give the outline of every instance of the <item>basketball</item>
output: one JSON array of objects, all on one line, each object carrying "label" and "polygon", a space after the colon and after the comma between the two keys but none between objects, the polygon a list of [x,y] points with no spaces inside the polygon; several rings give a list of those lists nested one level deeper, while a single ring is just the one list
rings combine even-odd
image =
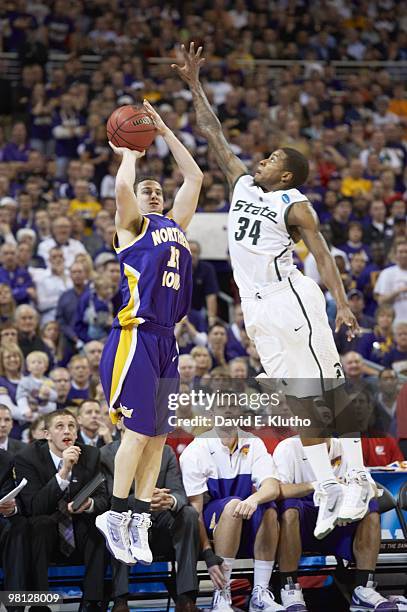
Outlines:
[{"label": "basketball", "polygon": [[115,146],[128,148],[132,150],[142,151],[147,149],[152,143],[156,135],[156,129],[152,120],[142,107],[136,107],[132,105],[126,105],[115,109],[109,118],[107,124],[107,132],[108,140]]}]

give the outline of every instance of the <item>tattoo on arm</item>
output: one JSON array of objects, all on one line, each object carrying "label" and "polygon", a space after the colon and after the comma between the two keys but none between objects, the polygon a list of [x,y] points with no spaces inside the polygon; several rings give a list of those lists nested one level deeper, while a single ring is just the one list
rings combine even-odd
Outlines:
[{"label": "tattoo on arm", "polygon": [[240,175],[247,173],[247,168],[243,163],[232,151],[224,136],[220,122],[213,111],[202,87],[199,82],[192,90],[193,101],[197,119],[197,124],[200,130],[207,140],[223,173],[225,175],[231,187]]}]

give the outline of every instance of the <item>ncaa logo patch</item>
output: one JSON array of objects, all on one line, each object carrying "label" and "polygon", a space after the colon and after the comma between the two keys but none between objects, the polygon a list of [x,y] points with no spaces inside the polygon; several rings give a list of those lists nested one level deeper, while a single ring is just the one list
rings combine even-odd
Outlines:
[{"label": "ncaa logo patch", "polygon": [[288,194],[284,193],[282,196],[282,200],[285,204],[289,204],[290,202],[290,198]]}]

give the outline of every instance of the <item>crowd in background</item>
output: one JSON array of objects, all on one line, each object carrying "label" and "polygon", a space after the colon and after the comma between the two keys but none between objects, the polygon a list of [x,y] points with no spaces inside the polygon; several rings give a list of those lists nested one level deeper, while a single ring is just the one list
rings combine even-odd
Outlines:
[{"label": "crowd in background", "polygon": [[[192,40],[203,45],[206,62],[202,69],[203,84],[234,152],[252,169],[277,146],[293,146],[308,156],[311,172],[303,191],[318,213],[323,233],[340,270],[352,310],[356,314],[362,333],[349,344],[342,329],[335,337],[349,375],[374,380],[377,396],[376,415],[389,414],[388,431],[402,439],[407,438],[405,409],[396,417],[395,399],[390,392],[383,408],[383,387],[376,374],[383,366],[399,390],[407,370],[407,244],[406,240],[407,158],[407,102],[400,62],[407,59],[407,7],[403,2],[269,2],[264,0],[175,3],[108,1],[79,2],[11,0],[0,9],[3,72],[7,74],[8,53],[17,53],[21,66],[20,80],[0,78],[0,403],[9,406],[14,420],[13,437],[28,439],[28,427],[39,416],[90,397],[103,401],[97,368],[104,342],[120,305],[120,269],[112,247],[115,209],[114,184],[119,162],[107,144],[105,125],[110,114],[118,105],[140,103],[145,96],[161,114],[164,120],[193,153],[205,176],[197,214],[228,211],[230,195],[222,173],[197,130],[190,93],[170,69],[180,44]],[[262,372],[257,353],[247,337],[229,261],[202,261],[199,243],[192,242],[194,293],[190,316],[176,328],[187,385],[219,368],[238,378]],[[158,137],[140,164],[141,172],[162,181],[166,209],[170,209],[181,179],[163,139]],[[295,253],[299,268],[320,283],[316,262],[300,242]],[[342,72],[331,62],[340,61],[392,61],[390,66],[356,68]],[[218,292],[229,294],[235,302],[233,319]],[[326,290],[328,317],[334,326],[335,304]],[[299,60],[278,68],[260,60]],[[81,54],[98,55],[90,72]],[[106,415],[98,417],[103,439],[108,427]],[[49,62],[55,53],[66,54],[60,62]]]}]

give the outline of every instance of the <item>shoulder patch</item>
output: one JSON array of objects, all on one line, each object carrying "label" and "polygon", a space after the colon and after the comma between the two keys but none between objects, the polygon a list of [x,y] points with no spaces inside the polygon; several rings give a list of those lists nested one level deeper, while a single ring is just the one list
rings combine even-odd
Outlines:
[{"label": "shoulder patch", "polygon": [[289,204],[290,202],[290,198],[288,194],[286,193],[285,192],[282,196],[282,200],[285,204]]}]

